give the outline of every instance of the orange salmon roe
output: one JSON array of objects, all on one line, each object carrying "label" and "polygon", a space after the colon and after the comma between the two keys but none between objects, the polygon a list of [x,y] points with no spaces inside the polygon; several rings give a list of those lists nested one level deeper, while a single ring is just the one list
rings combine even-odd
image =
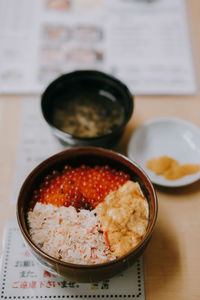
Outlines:
[{"label": "orange salmon roe", "polygon": [[103,201],[106,195],[111,191],[117,190],[121,186],[128,180],[130,179],[130,176],[122,171],[119,171],[112,169],[108,166],[99,166],[91,167],[84,165],[77,168],[73,168],[66,164],[62,172],[54,171],[49,175],[46,176],[43,183],[40,187],[40,189],[34,191],[32,202],[33,206],[37,201],[47,204],[51,204],[57,206],[65,206],[67,207],[71,205],[75,207],[78,212],[81,209],[87,209],[91,210],[95,208],[99,203]]}]

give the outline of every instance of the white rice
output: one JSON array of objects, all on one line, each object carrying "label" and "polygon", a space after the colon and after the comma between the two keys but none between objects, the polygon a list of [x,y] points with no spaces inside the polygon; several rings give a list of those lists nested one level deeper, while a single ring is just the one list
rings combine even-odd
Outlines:
[{"label": "white rice", "polygon": [[91,211],[83,209],[77,212],[74,207],[57,207],[50,204],[44,204],[37,202],[33,210],[28,212],[28,222],[33,242],[46,253],[53,257],[61,260],[67,262],[79,264],[94,264],[101,263],[113,260],[116,258],[107,245],[103,232],[101,230],[99,221],[95,212],[95,210]]}]

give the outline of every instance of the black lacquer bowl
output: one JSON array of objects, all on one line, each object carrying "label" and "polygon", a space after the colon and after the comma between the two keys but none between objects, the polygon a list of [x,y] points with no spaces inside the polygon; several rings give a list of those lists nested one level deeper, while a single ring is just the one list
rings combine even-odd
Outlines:
[{"label": "black lacquer bowl", "polygon": [[[58,78],[49,85],[44,92],[41,99],[41,106],[43,117],[50,126],[53,133],[60,141],[73,146],[95,146],[112,148],[112,146],[118,142],[126,126],[132,115],[134,106],[134,98],[126,85],[119,80],[105,73],[91,70],[81,70],[65,74]],[[55,116],[58,110],[59,110],[60,117],[66,108],[67,112],[64,122],[70,119],[72,128],[76,122],[83,122],[78,113],[75,114],[73,104],[77,101],[79,108],[85,100],[85,108],[88,108],[91,115],[88,118],[88,122],[85,122],[82,126],[91,126],[91,135],[81,135],[81,130],[69,130],[69,126],[65,129],[60,125]],[[106,128],[106,119],[110,117],[113,114],[114,115],[113,111],[116,111],[118,122],[114,118],[110,120],[110,125],[108,130],[98,132],[96,135],[92,136],[92,130],[96,127]],[[91,123],[92,117],[94,119],[92,125]],[[90,109],[92,105],[93,110]]]}]

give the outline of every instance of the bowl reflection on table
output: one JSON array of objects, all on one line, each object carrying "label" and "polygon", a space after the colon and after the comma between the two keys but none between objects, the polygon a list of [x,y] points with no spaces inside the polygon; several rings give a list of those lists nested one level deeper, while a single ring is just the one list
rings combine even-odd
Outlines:
[{"label": "bowl reflection on table", "polygon": [[[49,158],[43,162],[32,171],[25,181],[22,187],[18,198],[17,209],[17,216],[18,222],[21,232],[30,251],[45,268],[53,273],[59,274],[69,279],[80,282],[93,282],[109,278],[131,266],[143,252],[147,245],[151,237],[156,220],[157,214],[157,198],[153,187],[150,181],[140,167],[124,156],[116,152],[102,148],[90,147],[75,147],[57,154]],[[62,170],[63,166],[68,165],[75,167],[82,165],[83,164],[93,167],[97,165],[103,166],[108,165],[112,168],[122,171],[130,175],[131,180],[138,182],[143,193],[148,202],[149,208],[149,219],[146,232],[140,243],[131,251],[121,257],[105,263],[89,265],[76,264],[64,262],[52,257],[44,252],[32,241],[27,222],[27,214],[34,190],[39,187],[44,177],[49,174],[54,170]]]},{"label": "bowl reflection on table", "polygon": [[41,107],[44,118],[50,126],[54,135],[63,142],[75,146],[93,146],[112,147],[120,138],[126,125],[130,119],[133,111],[133,97],[128,88],[122,82],[115,78],[102,72],[89,70],[76,71],[63,75],[51,83],[43,93],[41,101]]}]

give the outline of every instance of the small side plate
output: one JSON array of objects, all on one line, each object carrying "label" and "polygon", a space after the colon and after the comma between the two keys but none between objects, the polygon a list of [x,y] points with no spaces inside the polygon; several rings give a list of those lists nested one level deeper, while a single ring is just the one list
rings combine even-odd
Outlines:
[{"label": "small side plate", "polygon": [[138,163],[148,175],[153,183],[163,186],[174,187],[184,186],[192,183],[200,179],[200,172],[190,175],[185,176],[180,179],[174,180],[167,180],[161,175],[157,175],[146,167],[147,161],[151,159],[166,155],[177,160],[181,164],[191,163],[192,164],[200,164],[200,128],[199,128],[193,124],[181,119],[175,118],[164,118],[153,119],[146,122],[134,132],[130,140],[128,148],[128,154],[129,158]]}]

